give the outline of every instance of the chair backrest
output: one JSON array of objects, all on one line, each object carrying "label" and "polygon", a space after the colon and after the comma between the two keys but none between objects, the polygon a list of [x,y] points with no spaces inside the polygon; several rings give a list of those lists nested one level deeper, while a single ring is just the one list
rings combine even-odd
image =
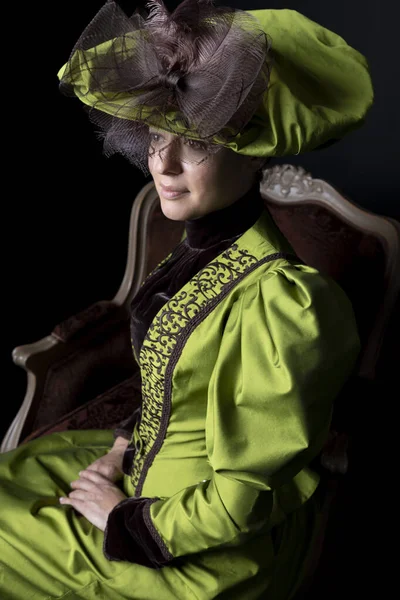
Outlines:
[{"label": "chair backrest", "polygon": [[296,253],[303,261],[335,279],[343,288],[352,302],[362,344],[362,349],[358,366],[358,376],[367,379],[376,378],[382,344],[398,300],[400,288],[400,226],[396,221],[370,212],[352,203],[325,181],[312,178],[303,168],[290,165],[280,165],[264,171],[261,189],[266,205],[280,229],[291,244]]}]

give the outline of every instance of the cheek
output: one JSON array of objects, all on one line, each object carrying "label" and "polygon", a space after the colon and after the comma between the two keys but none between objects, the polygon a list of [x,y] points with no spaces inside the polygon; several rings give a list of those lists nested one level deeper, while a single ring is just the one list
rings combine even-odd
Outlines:
[{"label": "cheek", "polygon": [[187,179],[191,193],[192,202],[198,208],[202,215],[214,210],[219,209],[223,205],[227,195],[231,196],[230,187],[230,181],[231,175],[230,171],[218,155],[210,157],[204,164],[194,166],[188,169]]},{"label": "cheek", "polygon": [[198,165],[194,165],[188,169],[188,180],[191,181],[193,188],[203,193],[215,189],[216,186],[219,186],[222,176],[219,165],[214,163],[211,158],[203,163]]},{"label": "cheek", "polygon": [[147,162],[148,168],[151,174],[153,174],[154,161],[152,157],[150,156],[148,156],[148,160]]},{"label": "cheek", "polygon": [[183,168],[184,173],[183,176],[186,185],[191,193],[192,197],[197,196],[201,196],[207,188],[207,178],[198,165],[193,165],[185,164]]}]

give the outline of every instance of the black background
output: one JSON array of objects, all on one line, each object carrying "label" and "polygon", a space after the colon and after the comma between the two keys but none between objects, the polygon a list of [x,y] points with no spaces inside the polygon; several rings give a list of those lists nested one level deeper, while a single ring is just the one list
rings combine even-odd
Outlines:
[{"label": "black background", "polygon": [[[78,100],[67,98],[59,93],[56,73],[68,57],[72,46],[83,29],[102,4],[102,0],[70,0],[66,3],[16,4],[7,19],[13,32],[4,62],[6,95],[3,113],[3,158],[3,205],[6,213],[2,220],[5,264],[3,326],[4,335],[2,362],[5,385],[3,420],[0,424],[1,436],[24,397],[25,373],[12,364],[11,351],[15,346],[35,341],[48,334],[58,322],[98,300],[112,298],[118,289],[125,268],[129,215],[133,198],[147,180],[121,157],[103,158],[101,146]],[[293,8],[336,32],[365,55],[370,63],[376,98],[365,125],[335,145],[324,150],[280,161],[302,165],[316,177],[325,178],[355,202],[376,213],[396,217],[400,216],[398,163],[399,113],[397,38],[394,2],[376,2],[372,0],[300,1],[276,2],[233,0],[224,3],[241,8]],[[135,2],[123,1],[123,6],[134,8]],[[179,2],[165,2],[171,10]]]},{"label": "black background", "polygon": [[[3,116],[3,253],[4,259],[2,372],[4,376],[0,430],[2,436],[24,397],[26,381],[24,372],[12,364],[11,351],[15,346],[33,342],[50,333],[55,324],[100,299],[111,299],[118,289],[125,268],[129,216],[133,198],[147,180],[119,156],[107,160],[79,101],[64,97],[58,91],[57,71],[67,59],[72,46],[83,29],[102,4],[103,0],[70,0],[66,3],[14,4],[4,19],[8,23],[9,41],[4,45]],[[364,126],[330,148],[281,161],[302,165],[316,177],[326,179],[359,205],[380,214],[399,218],[399,140],[398,35],[394,1],[377,2],[373,0],[297,1],[276,2],[233,0],[224,3],[244,9],[261,8],[293,8],[337,33],[366,56],[369,62],[375,89],[375,103]],[[355,479],[355,494],[352,508],[345,517],[350,542],[347,558],[352,563],[353,589],[358,590],[358,577],[362,580],[362,589],[367,591],[370,579],[386,578],[387,569],[380,570],[380,558],[387,560],[381,530],[390,531],[391,512],[382,510],[386,457],[382,449],[382,441],[388,434],[380,429],[383,416],[389,423],[398,387],[378,398],[376,424],[371,429],[371,421],[367,422],[365,459],[359,449],[364,467]],[[134,7],[136,3],[125,1],[122,5]],[[170,9],[179,3],[165,2]],[[349,597],[348,590],[343,589],[342,597]],[[377,534],[380,546],[376,547]]]}]

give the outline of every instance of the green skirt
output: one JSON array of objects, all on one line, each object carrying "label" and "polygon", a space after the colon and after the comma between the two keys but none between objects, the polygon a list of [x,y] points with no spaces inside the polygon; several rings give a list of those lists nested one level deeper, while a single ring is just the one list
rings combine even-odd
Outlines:
[{"label": "green skirt", "polygon": [[[103,533],[68,506],[59,505],[58,497],[69,494],[71,481],[77,479],[78,472],[106,453],[112,443],[112,431],[79,431],[54,434],[40,438],[0,456],[0,600],[41,600],[59,598],[94,600],[209,600],[213,599],[236,600],[286,600],[292,597],[301,580],[311,546],[318,515],[316,499],[312,498],[269,535],[255,537],[242,547],[220,549],[189,556],[177,565],[157,570],[126,562],[108,561],[103,554]],[[129,478],[125,477],[121,484],[126,495],[131,496],[133,492]]]}]

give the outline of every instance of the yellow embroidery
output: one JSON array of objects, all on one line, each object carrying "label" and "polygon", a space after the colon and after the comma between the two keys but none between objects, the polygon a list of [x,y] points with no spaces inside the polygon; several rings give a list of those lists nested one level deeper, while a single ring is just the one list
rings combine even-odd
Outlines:
[{"label": "yellow embroidery", "polygon": [[172,373],[184,344],[193,329],[228,292],[231,287],[250,270],[256,267],[259,262],[257,258],[234,244],[197,273],[171,300],[164,305],[153,321],[144,339],[139,357],[142,379],[142,417],[137,431],[141,442],[136,444],[136,449],[131,478],[136,490],[136,495],[140,495],[144,478],[151,463],[162,444],[168,423],[171,405],[171,387]]}]

